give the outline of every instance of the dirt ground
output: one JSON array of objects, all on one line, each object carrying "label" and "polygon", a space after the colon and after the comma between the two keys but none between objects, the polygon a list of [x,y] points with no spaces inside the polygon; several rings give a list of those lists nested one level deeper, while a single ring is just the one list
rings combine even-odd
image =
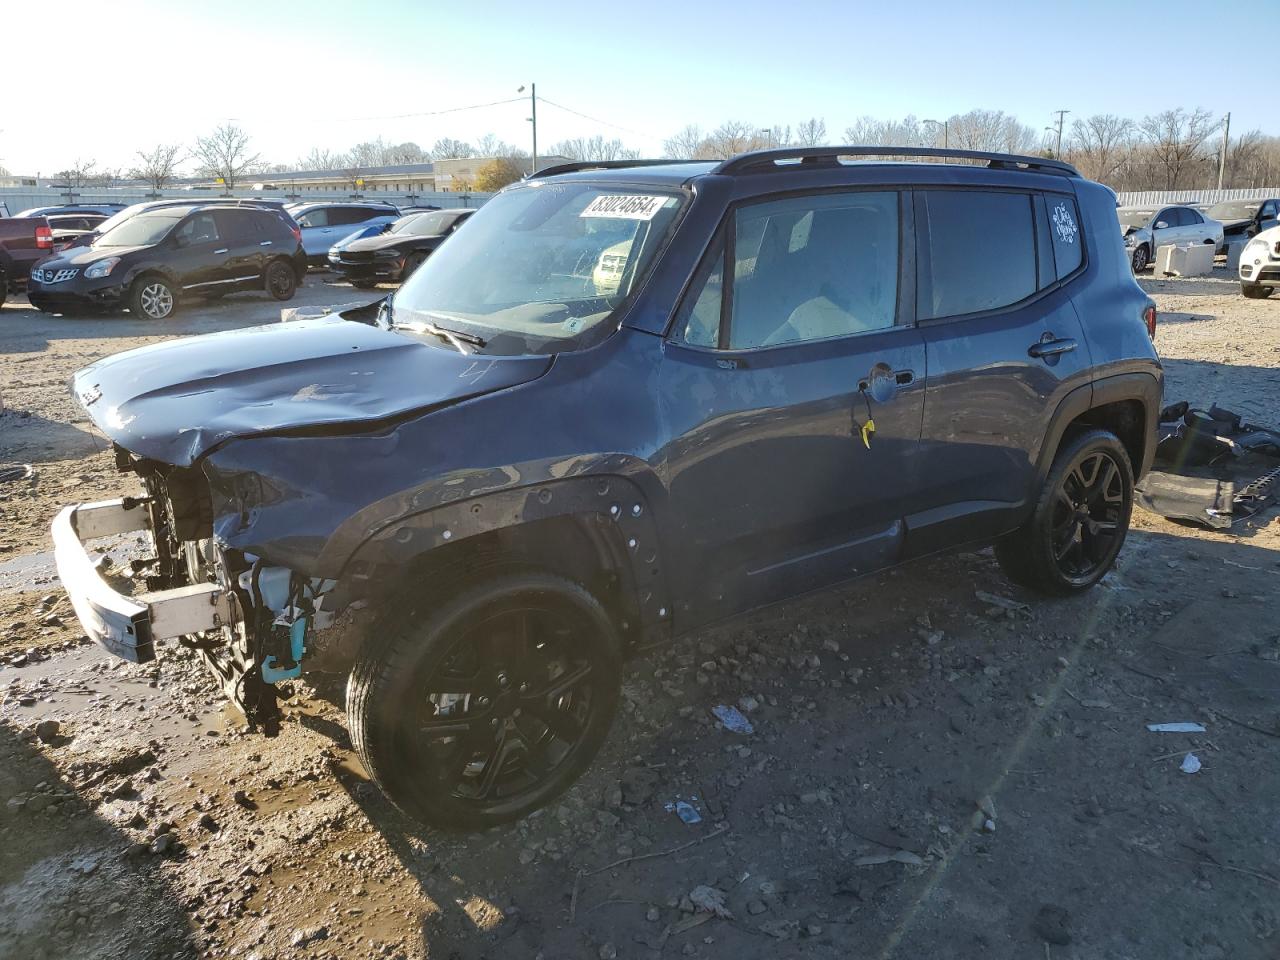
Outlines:
[{"label": "dirt ground", "polygon": [[[278,304],[248,295],[189,310],[162,328],[123,318],[75,321],[40,316],[19,300],[0,309],[0,463],[31,462],[35,476],[0,489],[0,958],[636,958],[897,957],[1247,960],[1280,956],[1280,762],[1280,630],[1274,611],[1280,556],[1277,510],[1221,533],[1176,524],[1139,511],[1116,571],[1086,597],[1045,602],[1007,585],[988,550],[942,556],[697,635],[629,666],[621,714],[597,763],[560,802],[519,824],[468,837],[423,830],[397,813],[364,777],[344,730],[341,678],[296,683],[280,737],[246,735],[191,656],[175,650],[143,668],[121,663],[84,642],[52,574],[46,528],[62,503],[111,496],[123,487],[64,385],[71,371],[99,356],[173,335],[229,329],[277,319]],[[1222,271],[1201,281],[1143,281],[1162,311],[1157,343],[1168,368],[1167,398],[1221,404],[1266,423],[1280,421],[1280,300],[1246,301]],[[312,276],[295,305],[356,302],[372,298]],[[729,733],[709,714],[715,704],[739,704],[754,732]],[[1203,723],[1204,733],[1151,733],[1147,723]],[[702,817],[690,825],[667,809],[683,799]],[[722,894],[723,917],[705,909]],[[1182,773],[1189,752],[1202,766]]]}]

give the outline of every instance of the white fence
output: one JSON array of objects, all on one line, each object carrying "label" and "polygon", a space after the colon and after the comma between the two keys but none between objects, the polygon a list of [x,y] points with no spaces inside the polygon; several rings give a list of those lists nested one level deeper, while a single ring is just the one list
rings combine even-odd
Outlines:
[{"label": "white fence", "polygon": [[1174,203],[1204,203],[1211,204],[1227,200],[1247,200],[1280,197],[1280,188],[1241,188],[1237,189],[1221,189],[1127,192],[1117,193],[1117,199],[1122,206],[1151,206]]},{"label": "white fence", "polygon": [[[111,203],[127,205],[157,198],[187,199],[194,203],[225,195],[211,190],[183,190],[166,189],[158,193],[134,187],[117,189],[83,187],[69,192],[64,189],[23,187],[0,188],[0,203],[13,215],[30,208],[74,203],[78,204]],[[437,192],[403,193],[373,191],[365,193],[308,191],[304,194],[291,194],[284,190],[254,191],[236,189],[230,195],[247,199],[285,199],[312,202],[358,200],[372,202],[392,203],[399,206],[474,207],[482,205],[493,194],[485,193]]]}]

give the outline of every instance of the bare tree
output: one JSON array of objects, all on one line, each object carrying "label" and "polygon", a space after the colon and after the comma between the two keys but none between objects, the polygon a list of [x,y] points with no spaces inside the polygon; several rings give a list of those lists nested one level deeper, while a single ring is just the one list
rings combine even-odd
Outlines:
[{"label": "bare tree", "polygon": [[704,159],[700,152],[705,138],[700,127],[690,123],[671,137],[664,141],[664,152],[667,157],[675,159]]},{"label": "bare tree", "polygon": [[430,152],[430,158],[434,160],[463,159],[475,156],[475,149],[468,143],[455,139],[443,138],[436,141]]},{"label": "bare tree", "polygon": [[551,146],[547,152],[551,155],[559,155],[574,160],[591,161],[632,160],[640,158],[640,152],[626,147],[619,139],[605,140],[600,134],[589,138],[578,138],[562,141]]},{"label": "bare tree", "polygon": [[1199,178],[1195,174],[1204,174],[1205,149],[1206,140],[1218,129],[1218,124],[1207,110],[1198,108],[1190,113],[1179,107],[1146,117],[1138,125],[1139,131],[1150,147],[1165,189],[1184,188]]},{"label": "bare tree", "polygon": [[411,141],[388,146],[384,151],[381,160],[381,165],[400,165],[422,163],[428,162],[430,158],[426,152],[416,143]]},{"label": "bare tree", "polygon": [[1040,136],[1032,127],[1022,124],[1014,117],[998,110],[972,110],[964,114],[952,116],[947,122],[949,145],[956,148],[994,152],[1031,153],[1039,148]]},{"label": "bare tree", "polygon": [[805,147],[821,146],[827,144],[826,129],[825,121],[820,118],[811,118],[798,124],[796,130],[795,141],[797,145]]},{"label": "bare tree", "polygon": [[138,163],[128,172],[132,179],[148,181],[154,191],[161,191],[175,176],[177,167],[182,155],[182,146],[174,144],[158,144],[150,149],[137,151]]},{"label": "bare tree", "polygon": [[229,122],[219,126],[210,136],[198,138],[192,152],[199,165],[200,174],[221,180],[228,192],[260,164],[260,155],[249,153],[250,138],[242,129]]},{"label": "bare tree", "polygon": [[296,169],[306,171],[325,171],[339,169],[347,163],[348,158],[345,153],[333,151],[326,148],[313,147],[307,155],[297,161]]},{"label": "bare tree", "polygon": [[71,166],[58,172],[53,176],[71,189],[78,189],[92,182],[97,174],[97,165],[95,160],[84,160],[77,158]]},{"label": "bare tree", "polygon": [[723,123],[708,135],[699,148],[697,157],[709,159],[726,159],[741,153],[778,145],[772,130],[760,128],[754,124],[741,121],[728,121]]},{"label": "bare tree", "polygon": [[1072,125],[1066,156],[1087,178],[1110,183],[1131,152],[1135,133],[1135,126],[1131,120],[1111,114],[1100,114],[1075,120]]},{"label": "bare tree", "polygon": [[925,146],[925,136],[921,130],[921,122],[913,115],[909,115],[901,121],[882,121],[870,116],[863,116],[844,131],[845,140],[851,145],[888,146]]}]

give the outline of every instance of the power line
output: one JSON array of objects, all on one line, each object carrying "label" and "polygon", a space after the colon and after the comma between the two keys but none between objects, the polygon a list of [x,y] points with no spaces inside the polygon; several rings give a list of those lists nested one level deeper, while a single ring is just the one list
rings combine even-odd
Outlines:
[{"label": "power line", "polygon": [[638,136],[653,140],[659,140],[664,139],[648,133],[623,126],[591,116],[542,97],[538,97],[539,101],[590,121]]},{"label": "power line", "polygon": [[449,108],[431,111],[424,111],[393,115],[338,118],[327,117],[323,119],[329,122],[356,122],[403,119],[419,117],[434,116],[485,108],[500,105],[524,101],[525,97],[515,97],[506,99],[483,103]]}]

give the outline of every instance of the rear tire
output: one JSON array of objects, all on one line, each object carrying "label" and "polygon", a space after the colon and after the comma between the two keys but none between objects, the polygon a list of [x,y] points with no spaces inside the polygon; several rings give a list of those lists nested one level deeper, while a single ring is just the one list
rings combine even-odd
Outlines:
[{"label": "rear tire", "polygon": [[131,314],[141,319],[161,321],[169,318],[177,308],[177,298],[167,280],[155,275],[140,277],[132,287],[129,303]]},{"label": "rear tire", "polygon": [[1272,287],[1259,284],[1251,284],[1241,283],[1241,292],[1246,298],[1255,299],[1265,299],[1269,297],[1273,291]]},{"label": "rear tire", "polygon": [[1150,257],[1150,251],[1146,244],[1141,244],[1134,250],[1131,260],[1132,269],[1135,274],[1139,273],[1149,265]]},{"label": "rear tire", "polygon": [[298,284],[298,279],[292,265],[282,260],[275,260],[268,265],[264,277],[264,284],[267,291],[276,301],[286,301],[291,299],[295,296]]},{"label": "rear tire", "polygon": [[1053,462],[1031,517],[1024,525],[995,544],[996,556],[1007,577],[1016,583],[1045,594],[1064,596],[1082,592],[1097,583],[1112,567],[1127,534],[1132,510],[1134,481],[1131,463],[1125,448],[1115,435],[1102,429],[1090,429],[1065,439]]},{"label": "rear tire", "polygon": [[442,596],[426,597],[420,588],[404,594],[399,612],[359,656],[348,682],[347,707],[351,738],[363,764],[386,794],[409,816],[432,826],[476,830],[515,820],[547,804],[575,781],[603,744],[618,703],[621,673],[620,643],[614,624],[599,601],[583,587],[557,576],[537,571],[498,576]]}]

